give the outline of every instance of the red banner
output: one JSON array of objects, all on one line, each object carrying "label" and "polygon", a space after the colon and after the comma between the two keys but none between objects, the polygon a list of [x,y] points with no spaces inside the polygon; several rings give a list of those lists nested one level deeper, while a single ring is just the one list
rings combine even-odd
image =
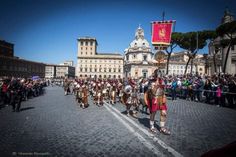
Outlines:
[{"label": "red banner", "polygon": [[171,21],[168,21],[164,22],[153,22],[152,25],[152,44],[155,45],[169,45],[171,41],[172,26],[173,22]]}]

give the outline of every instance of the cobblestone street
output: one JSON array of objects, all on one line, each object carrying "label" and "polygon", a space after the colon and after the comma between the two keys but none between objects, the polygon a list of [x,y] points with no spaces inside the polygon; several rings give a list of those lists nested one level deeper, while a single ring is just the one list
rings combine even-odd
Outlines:
[{"label": "cobblestone street", "polygon": [[[221,147],[236,140],[236,111],[231,109],[218,107],[195,102],[191,102],[182,100],[168,101],[168,115],[167,126],[171,131],[172,135],[168,136],[163,135],[158,132],[155,136],[148,131],[149,123],[149,115],[139,113],[139,118],[128,117],[124,114],[125,108],[122,104],[118,103],[113,106],[106,104],[102,107],[98,107],[92,104],[89,100],[90,106],[85,109],[80,108],[76,103],[73,95],[64,96],[63,88],[59,87],[47,87],[44,95],[34,98],[22,103],[21,113],[11,112],[11,106],[5,107],[0,110],[0,115],[1,121],[0,125],[1,129],[0,138],[0,156],[24,156],[29,155],[62,156],[156,156],[199,156],[203,153],[211,149]],[[157,124],[159,125],[159,115],[156,115]]]}]

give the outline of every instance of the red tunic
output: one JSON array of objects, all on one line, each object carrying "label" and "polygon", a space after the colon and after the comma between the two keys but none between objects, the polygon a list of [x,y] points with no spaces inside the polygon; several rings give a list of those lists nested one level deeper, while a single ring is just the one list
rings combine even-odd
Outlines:
[{"label": "red tunic", "polygon": [[[152,103],[151,105],[148,99],[147,102],[149,104],[147,104],[150,111],[150,112],[154,112],[158,110],[167,110],[166,99],[166,97],[164,93],[162,94],[164,95],[153,97],[152,99]],[[163,81],[162,79],[158,79],[158,81],[156,85],[159,88],[163,89],[164,92],[164,86],[165,86]]]},{"label": "red tunic", "polygon": [[166,103],[157,103],[159,102],[155,100],[157,100],[157,98],[153,98],[152,100],[152,104],[151,106],[148,100],[148,107],[150,111],[150,112],[154,112],[158,110],[167,110],[167,106]]}]

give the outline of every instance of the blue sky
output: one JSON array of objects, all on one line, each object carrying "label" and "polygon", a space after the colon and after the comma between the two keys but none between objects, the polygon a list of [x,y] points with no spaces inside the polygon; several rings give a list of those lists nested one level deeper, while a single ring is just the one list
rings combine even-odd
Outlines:
[{"label": "blue sky", "polygon": [[[77,51],[77,38],[85,36],[95,37],[98,42],[98,52],[117,52],[123,54],[124,49],[128,47],[130,42],[134,39],[134,33],[140,23],[145,32],[145,37],[150,43],[151,35],[151,28],[150,21],[161,20],[162,12],[165,11],[165,19],[177,20],[175,31],[182,32],[196,31],[214,29],[219,25],[225,9],[227,6],[231,12],[236,13],[236,2],[233,0],[217,0],[213,1],[207,0],[190,1],[184,0],[147,0],[143,1],[135,0],[98,0],[100,1],[90,0],[77,1],[69,0],[39,0],[35,1],[31,0],[0,0],[0,39],[15,44],[15,55],[25,59],[48,63],[59,63],[65,60],[74,60],[76,63]],[[207,53],[207,47],[199,52]]]}]

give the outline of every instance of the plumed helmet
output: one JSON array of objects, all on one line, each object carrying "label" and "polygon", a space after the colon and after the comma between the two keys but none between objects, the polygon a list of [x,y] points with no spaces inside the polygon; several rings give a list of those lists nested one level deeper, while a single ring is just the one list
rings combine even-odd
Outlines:
[{"label": "plumed helmet", "polygon": [[163,76],[163,75],[160,69],[156,69],[154,72],[154,78],[159,78]]}]

